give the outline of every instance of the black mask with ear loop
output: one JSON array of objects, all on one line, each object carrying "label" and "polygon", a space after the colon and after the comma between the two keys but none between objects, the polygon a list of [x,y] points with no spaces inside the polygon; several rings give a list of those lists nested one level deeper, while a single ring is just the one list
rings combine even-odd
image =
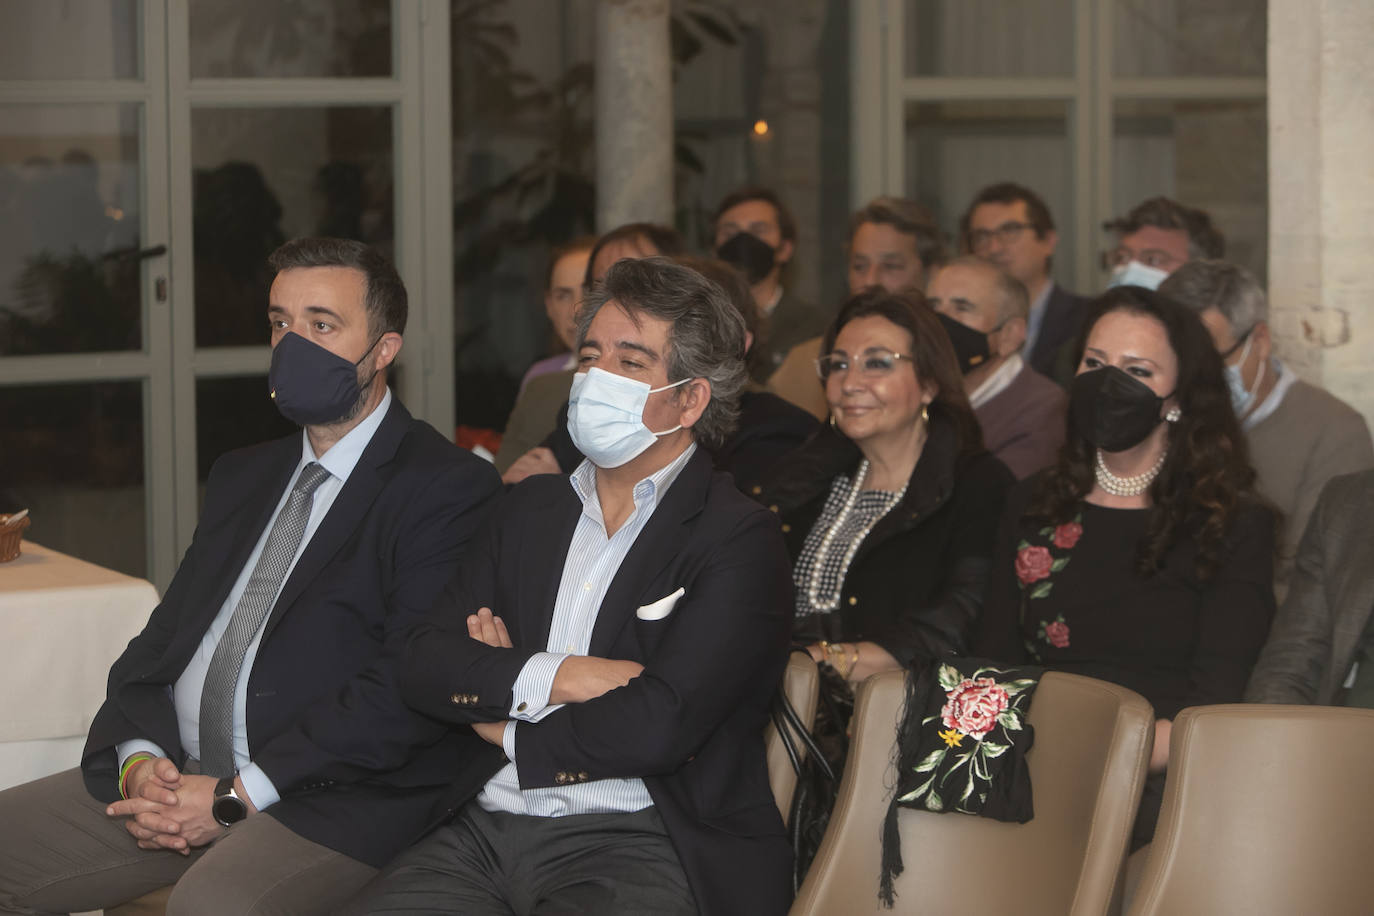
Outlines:
[{"label": "black mask with ear loop", "polygon": [[1077,430],[1089,443],[1106,452],[1125,451],[1143,442],[1163,419],[1160,412],[1166,399],[1157,395],[1141,381],[1115,366],[1107,366],[1080,374],[1073,379],[1070,391],[1070,407]]},{"label": "black mask with ear loop", "polygon": [[323,425],[335,422],[348,415],[363,393],[376,377],[377,369],[362,385],[358,382],[357,369],[380,341],[380,335],[356,363],[350,361],[295,333],[286,333],[273,350],[269,378],[271,396],[281,414],[287,419],[301,426]]},{"label": "black mask with ear loop", "polygon": [[738,232],[716,249],[717,257],[744,273],[748,283],[752,285],[759,283],[771,272],[776,262],[776,250],[766,242],[748,232]]},{"label": "black mask with ear loop", "polygon": [[983,365],[990,359],[991,354],[988,335],[971,328],[941,312],[937,312],[937,317],[945,329],[951,341],[961,373],[965,375]]}]

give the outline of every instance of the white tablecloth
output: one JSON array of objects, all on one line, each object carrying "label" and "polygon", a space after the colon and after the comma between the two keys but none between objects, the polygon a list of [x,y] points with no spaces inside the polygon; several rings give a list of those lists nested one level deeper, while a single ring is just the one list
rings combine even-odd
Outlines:
[{"label": "white tablecloth", "polygon": [[4,713],[0,718],[0,789],[77,765],[88,726],[104,697],[109,668],[133,636],[140,632],[159,598],[151,583],[82,561],[26,541],[19,559],[0,565],[0,697],[4,698]]}]

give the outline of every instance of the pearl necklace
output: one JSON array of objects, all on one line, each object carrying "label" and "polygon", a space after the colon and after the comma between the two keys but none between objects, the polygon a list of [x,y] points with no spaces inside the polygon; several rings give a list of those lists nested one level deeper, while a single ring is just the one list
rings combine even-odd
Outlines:
[{"label": "pearl necklace", "polygon": [[1096,481],[1103,491],[1110,495],[1121,497],[1133,497],[1145,493],[1161,471],[1167,455],[1167,450],[1162,452],[1155,464],[1144,473],[1133,476],[1117,476],[1108,469],[1103,458],[1102,449],[1096,451]]},{"label": "pearl necklace", "polygon": [[831,612],[839,608],[844,576],[861,544],[871,530],[892,507],[901,501],[907,489],[907,484],[890,500],[887,508],[859,531],[851,541],[843,558],[840,579],[832,595],[825,602],[820,599],[820,579],[834,540],[838,533],[844,526],[857,501],[869,468],[869,460],[863,459],[856,471],[850,491],[840,512],[824,534],[815,554],[807,588],[808,599],[814,612]]}]

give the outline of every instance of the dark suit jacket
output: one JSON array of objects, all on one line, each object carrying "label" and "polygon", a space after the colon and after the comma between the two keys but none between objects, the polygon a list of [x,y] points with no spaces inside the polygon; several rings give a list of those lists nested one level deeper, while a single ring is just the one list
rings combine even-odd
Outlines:
[{"label": "dark suit jacket", "polygon": [[[815,432],[819,424],[810,413],[770,392],[745,390],[739,396],[739,417],[735,429],[713,454],[715,467],[732,474],[740,491],[751,492],[766,481],[767,475],[783,457],[797,448]],[[570,474],[585,458],[572,441],[567,424],[568,403],[563,403],[553,432],[541,443],[552,450],[563,473]]]},{"label": "dark suit jacket", "polygon": [[[396,684],[396,664],[407,628],[429,610],[500,482],[491,465],[457,448],[394,402],[287,580],[267,622],[247,685],[246,721],[251,757],[272,781],[282,799],[266,811],[298,834],[377,867],[414,840],[432,820],[453,775],[484,743],[472,735],[450,733],[405,707]],[[115,744],[140,737],[161,745],[179,766],[185,762],[170,687],[184,670],[259,538],[300,460],[300,433],[226,454],[216,462],[209,477],[201,519],[190,547],[158,608],[110,670],[108,694],[91,727],[81,766],[89,792],[105,802],[118,798]]]},{"label": "dark suit jacket", "polygon": [[[1374,541],[1370,539],[1369,519],[1374,516],[1374,470],[1333,477],[1323,490],[1302,537],[1287,594],[1249,681],[1245,699],[1252,702],[1332,705],[1350,669],[1374,607]],[[1361,677],[1372,675],[1362,670]]]},{"label": "dark suit jacket", "polygon": [[1065,290],[1054,283],[1045,307],[1045,314],[1032,350],[1026,358],[1032,368],[1062,384],[1067,384],[1073,373],[1069,372],[1067,377],[1063,377],[1062,369],[1057,371],[1056,366],[1062,350],[1071,350],[1081,330],[1087,311],[1088,299]]},{"label": "dark suit jacket", "polygon": [[[627,685],[586,703],[568,705],[537,723],[516,726],[516,760],[523,789],[607,778],[642,777],[680,858],[701,914],[782,914],[790,903],[791,850],[769,786],[762,735],[786,659],[790,612],[788,562],[775,517],[737,492],[727,475],[713,473],[709,455],[699,449],[664,495],[609,586],[594,626],[589,655],[639,661],[645,671]],[[457,725],[508,718],[515,679],[532,654],[545,650],[563,567],[582,506],[566,477],[541,474],[517,485],[462,565],[430,623],[419,627],[407,645],[402,686],[406,701],[427,714]],[[464,617],[480,606],[490,606],[506,623],[515,649],[491,648],[468,637]],[[666,619],[639,620],[635,610],[682,587],[686,592]],[[460,786],[449,803],[455,806],[471,793]]]}]

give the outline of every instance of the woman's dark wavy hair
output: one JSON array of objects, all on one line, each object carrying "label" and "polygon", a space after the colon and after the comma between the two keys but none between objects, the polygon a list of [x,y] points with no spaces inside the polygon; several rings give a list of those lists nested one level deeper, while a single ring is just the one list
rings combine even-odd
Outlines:
[{"label": "woman's dark wavy hair", "polygon": [[[1245,440],[1231,403],[1222,362],[1205,327],[1193,311],[1168,297],[1142,287],[1126,286],[1110,289],[1092,301],[1074,354],[1081,363],[1086,341],[1097,322],[1109,313],[1121,311],[1150,317],[1162,323],[1179,364],[1176,394],[1182,417],[1169,428],[1167,460],[1150,489],[1152,504],[1145,534],[1138,546],[1137,569],[1144,577],[1159,572],[1165,554],[1184,537],[1195,537],[1198,548],[1196,571],[1201,578],[1208,578],[1217,568],[1222,541],[1242,497],[1252,496],[1255,473],[1249,463]],[[1067,437],[1056,464],[1042,477],[1025,514],[1057,524],[1072,520],[1094,483],[1095,449],[1079,432],[1071,409],[1067,421]]]},{"label": "woman's dark wavy hair", "polygon": [[924,385],[935,384],[938,392],[928,407],[932,420],[939,417],[950,423],[958,433],[961,455],[984,452],[982,432],[963,386],[963,378],[948,334],[919,291],[909,290],[899,294],[889,292],[879,287],[872,287],[848,297],[824,336],[821,353],[830,354],[842,329],[852,321],[869,316],[881,317],[906,331],[912,339],[911,356],[918,380]]}]

